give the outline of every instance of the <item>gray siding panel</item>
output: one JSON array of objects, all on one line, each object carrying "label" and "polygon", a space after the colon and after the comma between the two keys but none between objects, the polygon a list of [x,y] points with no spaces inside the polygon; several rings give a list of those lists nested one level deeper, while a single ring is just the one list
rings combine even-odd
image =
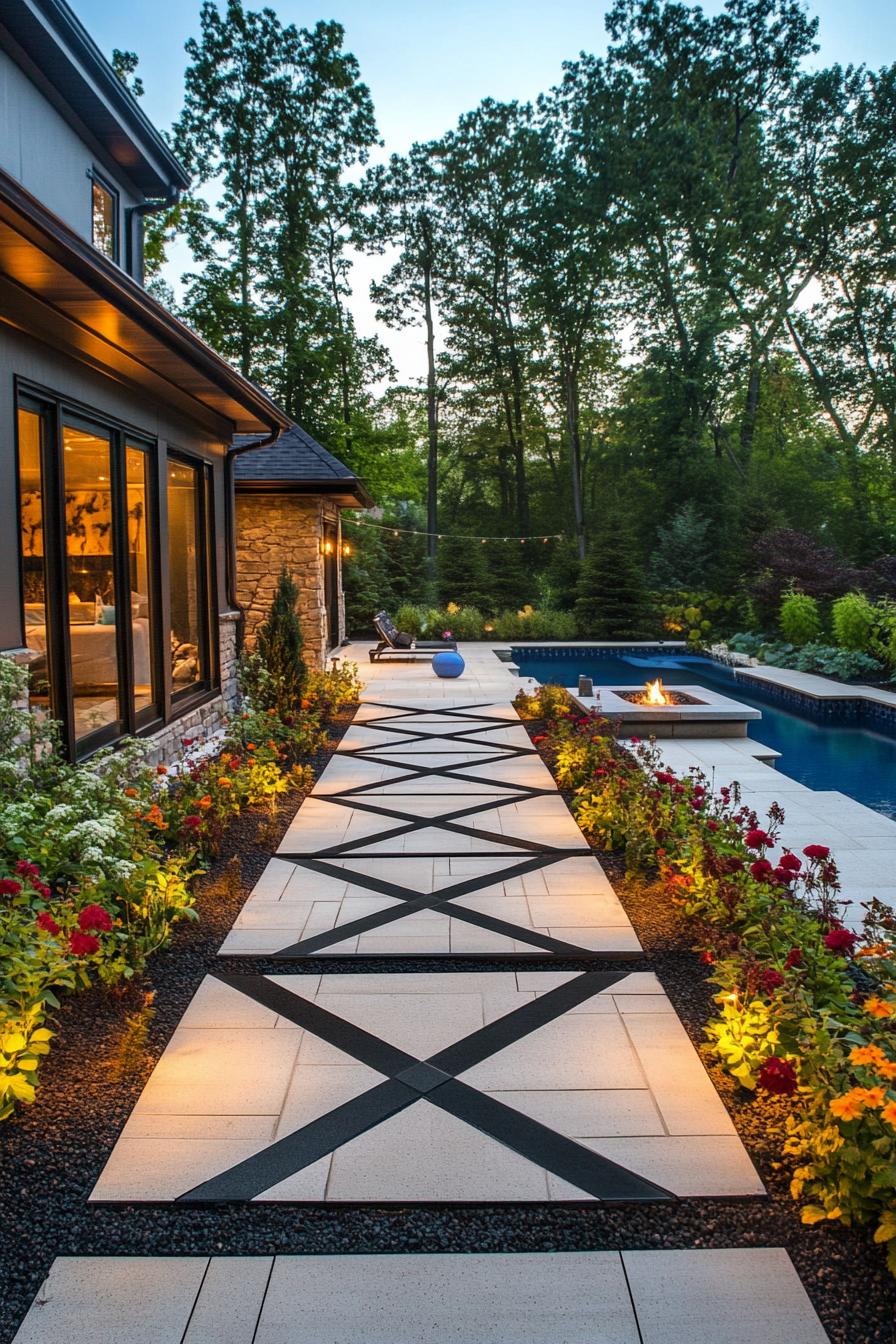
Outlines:
[{"label": "gray siding panel", "polygon": [[[95,167],[119,192],[119,236],[124,244],[124,209],[141,201],[129,185],[124,183],[105,157],[80,137],[6,52],[0,49],[0,166],[81,236],[91,240],[91,195],[88,171]],[[125,261],[123,245],[121,263]]]}]

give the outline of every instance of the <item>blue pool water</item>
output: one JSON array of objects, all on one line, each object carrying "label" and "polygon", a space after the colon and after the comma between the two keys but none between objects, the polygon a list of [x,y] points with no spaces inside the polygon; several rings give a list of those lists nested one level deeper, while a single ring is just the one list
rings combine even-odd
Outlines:
[{"label": "blue pool water", "polygon": [[596,685],[634,685],[660,674],[667,685],[691,685],[714,689],[762,712],[762,720],[748,723],[749,736],[782,753],[776,768],[815,790],[837,790],[896,820],[896,739],[860,727],[817,722],[763,700],[762,691],[739,680],[730,669],[711,660],[690,655],[656,654],[603,657],[587,651],[551,649],[548,656],[535,649],[513,648],[513,660],[523,677],[533,677],[541,682],[575,687],[580,674],[591,676]]}]

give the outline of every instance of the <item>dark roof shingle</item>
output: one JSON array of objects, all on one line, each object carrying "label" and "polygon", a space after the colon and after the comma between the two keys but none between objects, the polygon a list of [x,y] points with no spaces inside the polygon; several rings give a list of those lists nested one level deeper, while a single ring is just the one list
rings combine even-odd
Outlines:
[{"label": "dark roof shingle", "polygon": [[[344,492],[357,494],[359,503],[370,498],[359,478],[342,462],[296,424],[283,431],[274,443],[257,451],[246,451],[236,457],[234,464],[235,482],[258,484],[271,483],[314,486],[319,485],[323,491],[335,491],[341,486]],[[241,447],[260,439],[253,435],[236,435],[233,441],[234,447]]]}]

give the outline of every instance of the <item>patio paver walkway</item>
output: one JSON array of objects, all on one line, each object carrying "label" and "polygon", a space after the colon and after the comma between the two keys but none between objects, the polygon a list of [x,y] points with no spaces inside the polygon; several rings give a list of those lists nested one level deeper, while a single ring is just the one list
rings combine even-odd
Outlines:
[{"label": "patio paver walkway", "polygon": [[505,1344],[824,1344],[827,1339],[785,1251],[779,1249],[702,1250],[440,1255],[432,1254],[335,1256],[84,1258],[59,1258],[13,1344],[213,1344]]},{"label": "patio paver walkway", "polygon": [[[221,970],[204,979],[135,1107],[90,1198],[111,1203],[337,1203],[667,1201],[695,1196],[762,1197],[762,1184],[670,1002],[652,973],[620,958],[640,955],[636,938],[601,868],[580,837],[509,703],[516,684],[502,668],[474,659],[468,693],[437,691],[427,668],[402,669],[395,693],[384,684],[394,668],[374,667],[356,722],[288,832],[221,951]],[[752,1249],[557,1253],[59,1260],[14,1344],[106,1344],[302,1344],[456,1339],[462,1344],[772,1344],[818,1344],[826,1338],[785,1251]],[[353,972],[302,968],[308,956],[369,957],[372,952],[415,955],[414,969],[366,963]],[[477,970],[476,950],[492,958],[492,968]],[[243,974],[236,955],[261,959]],[[561,954],[581,968],[552,966]]]}]

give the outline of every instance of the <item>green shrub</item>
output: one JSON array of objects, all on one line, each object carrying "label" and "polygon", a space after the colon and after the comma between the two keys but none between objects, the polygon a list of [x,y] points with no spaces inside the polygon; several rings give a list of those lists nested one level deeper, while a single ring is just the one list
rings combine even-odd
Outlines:
[{"label": "green shrub", "polygon": [[878,680],[884,670],[881,663],[868,655],[814,642],[798,647],[786,642],[764,643],[758,651],[761,661],[769,665],[828,676],[842,681],[867,680]]},{"label": "green shrub", "polygon": [[806,594],[791,590],[783,597],[779,615],[779,623],[782,634],[785,640],[795,645],[800,646],[815,640],[821,632],[821,622],[817,600]]},{"label": "green shrub", "polygon": [[302,636],[297,610],[298,588],[285,566],[281,570],[276,591],[267,618],[257,631],[256,650],[267,672],[270,699],[260,707],[275,709],[282,716],[295,712],[302,699],[308,670],[302,658]]},{"label": "green shrub", "polygon": [[571,639],[575,637],[576,625],[574,614],[568,612],[525,608],[518,612],[504,611],[494,620],[494,633],[496,638],[509,641],[524,640]]},{"label": "green shrub", "polygon": [[896,674],[896,601],[885,600],[874,607],[874,623],[869,642],[869,652],[878,659],[891,674]]},{"label": "green shrub", "polygon": [[404,604],[397,609],[394,619],[397,629],[418,639],[422,635],[426,619],[426,612],[424,608],[410,604]]},{"label": "green shrub", "polygon": [[835,601],[832,608],[832,624],[834,636],[838,645],[847,650],[867,653],[875,616],[875,608],[862,593],[853,592],[842,597]]},{"label": "green shrub", "polygon": [[751,657],[757,656],[762,646],[768,644],[765,635],[746,632],[733,634],[728,640],[728,646],[732,651],[744,654]]}]

